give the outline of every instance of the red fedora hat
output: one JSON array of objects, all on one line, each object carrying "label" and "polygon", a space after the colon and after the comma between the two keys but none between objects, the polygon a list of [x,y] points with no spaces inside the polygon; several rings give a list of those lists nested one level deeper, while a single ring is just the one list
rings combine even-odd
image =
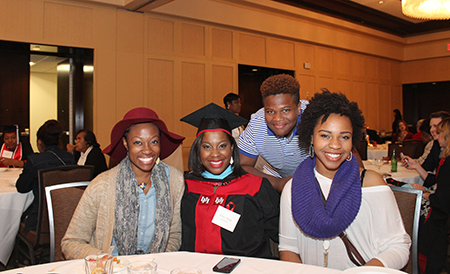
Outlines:
[{"label": "red fedora hat", "polygon": [[116,123],[111,132],[111,143],[102,152],[109,155],[113,158],[119,161],[126,157],[127,153],[122,141],[123,134],[129,127],[135,124],[148,122],[156,125],[159,129],[161,134],[160,141],[160,158],[165,159],[175,151],[185,138],[185,137],[176,134],[169,131],[166,125],[153,110],[143,107],[139,107],[129,111],[124,115],[123,119]]}]

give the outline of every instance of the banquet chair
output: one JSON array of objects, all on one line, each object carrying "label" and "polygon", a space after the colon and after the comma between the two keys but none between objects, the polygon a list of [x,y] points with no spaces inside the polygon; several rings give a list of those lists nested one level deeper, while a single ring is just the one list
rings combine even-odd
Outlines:
[{"label": "banquet chair", "polygon": [[[70,223],[73,214],[84,192],[84,188],[91,182],[86,181],[84,182],[76,182],[54,185],[45,187],[45,192],[48,214],[50,237],[50,262],[65,260],[61,250],[61,241]],[[79,188],[83,186],[83,189]]]},{"label": "banquet chair", "polygon": [[366,140],[362,140],[357,148],[358,152],[360,156],[363,161],[367,160],[367,156],[368,142]]},{"label": "banquet chair", "polygon": [[407,155],[414,159],[416,159],[423,155],[425,145],[423,143],[421,140],[406,140],[401,144],[408,146],[414,146],[415,148],[415,150],[414,155]]},{"label": "banquet chair", "polygon": [[410,251],[410,256],[409,260],[407,264],[402,270],[408,273],[413,274],[419,274],[418,257],[418,237],[419,223],[421,203],[422,195],[422,191],[413,188],[390,186],[390,187],[394,194],[404,225],[406,231],[410,236],[412,241]]},{"label": "banquet chair", "polygon": [[40,262],[44,262],[48,261],[47,257],[50,252],[49,248],[50,244],[49,227],[48,215],[46,207],[45,194],[45,187],[69,182],[88,181],[93,179],[94,166],[87,165],[83,166],[79,165],[66,165],[62,166],[54,167],[38,170],[39,194],[39,200],[38,217],[36,231],[23,232],[24,224],[22,223],[18,234],[16,238],[15,251],[17,257],[22,256],[29,261],[30,266]]},{"label": "banquet chair", "polygon": [[404,155],[412,157],[415,155],[415,151],[416,147],[415,145],[405,145],[401,143],[391,144],[393,143],[390,143],[388,149],[388,158],[391,159],[393,152],[394,148],[396,152],[396,158],[399,159],[400,159],[400,154],[402,151]]}]

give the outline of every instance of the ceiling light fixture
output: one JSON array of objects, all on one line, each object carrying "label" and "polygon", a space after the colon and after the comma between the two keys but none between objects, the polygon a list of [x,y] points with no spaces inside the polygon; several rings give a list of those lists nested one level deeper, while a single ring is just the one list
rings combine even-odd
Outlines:
[{"label": "ceiling light fixture", "polygon": [[402,0],[402,10],[403,14],[409,17],[420,19],[433,20],[446,20],[450,19],[450,0]]}]

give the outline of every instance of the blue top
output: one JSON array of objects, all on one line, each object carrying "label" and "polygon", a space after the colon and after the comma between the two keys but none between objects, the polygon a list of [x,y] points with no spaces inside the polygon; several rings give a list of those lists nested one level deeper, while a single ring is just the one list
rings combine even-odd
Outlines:
[{"label": "blue top", "polygon": [[[240,153],[248,157],[253,158],[261,157],[271,166],[265,165],[263,170],[276,177],[287,177],[292,176],[298,166],[308,155],[308,151],[301,151],[298,144],[298,140],[297,125],[295,128],[292,134],[288,138],[276,136],[267,125],[265,121],[265,115],[264,108],[262,108],[252,115],[251,119],[247,127],[240,136],[238,145]],[[300,100],[302,114],[309,101]],[[296,123],[299,124],[301,115],[300,114]]]},{"label": "blue top", "polygon": [[[137,250],[142,250],[145,254],[149,253],[151,245],[155,232],[155,221],[156,199],[156,191],[153,182],[152,184],[147,194],[144,194],[144,191],[138,187],[139,197],[139,201],[140,205],[139,210],[138,230],[137,237]],[[119,256],[115,240],[113,235],[111,245],[115,246],[112,254],[114,256]],[[170,180],[169,175],[169,171],[168,166],[164,165],[168,180]]]}]

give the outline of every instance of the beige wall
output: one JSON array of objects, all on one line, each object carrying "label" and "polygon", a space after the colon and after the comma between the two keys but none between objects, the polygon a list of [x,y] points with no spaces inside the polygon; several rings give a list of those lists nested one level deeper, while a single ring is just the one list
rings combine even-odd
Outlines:
[{"label": "beige wall", "polygon": [[42,73],[34,72],[30,74],[30,142],[35,152],[38,152],[37,146],[36,141],[37,143],[36,133],[40,126],[50,119],[57,119],[57,73]]},{"label": "beige wall", "polygon": [[[342,21],[306,12],[294,17],[294,10],[279,10],[281,6],[270,1],[260,1],[267,5],[263,8],[250,0],[238,2],[252,5],[243,6],[232,1],[176,0],[157,9],[151,14],[135,13],[109,7],[63,0],[0,0],[0,39],[15,41],[90,48],[94,48],[94,131],[103,147],[107,146],[111,128],[129,109],[139,106],[146,106],[154,109],[173,131],[187,137],[183,146],[185,161],[195,134],[194,128],[178,121],[181,117],[212,101],[219,104],[223,96],[230,91],[238,93],[237,64],[256,65],[294,70],[301,85],[301,98],[313,94],[323,87],[347,94],[350,99],[358,102],[370,127],[381,130],[390,128],[393,108],[402,108],[401,84],[413,79],[428,80],[440,75],[440,79],[449,80],[450,74],[441,68],[450,56],[446,53],[433,55],[431,60],[423,49],[447,41],[440,36],[431,36],[419,41],[405,39],[371,30]],[[428,69],[428,75],[420,74],[424,64]],[[311,70],[303,69],[303,63],[311,63]],[[440,60],[440,66],[435,66],[435,60]]]}]

